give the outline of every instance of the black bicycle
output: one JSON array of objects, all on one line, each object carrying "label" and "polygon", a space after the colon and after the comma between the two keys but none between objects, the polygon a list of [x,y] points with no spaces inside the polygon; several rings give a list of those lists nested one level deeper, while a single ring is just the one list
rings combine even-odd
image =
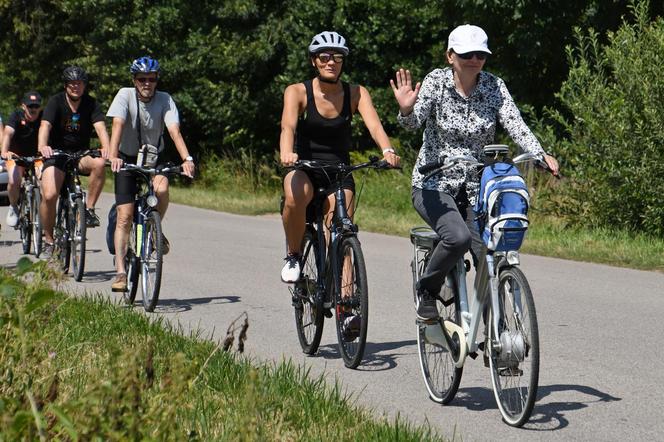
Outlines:
[{"label": "black bicycle", "polygon": [[[358,227],[353,222],[346,209],[346,199],[342,184],[344,179],[355,171],[365,168],[384,169],[390,168],[388,163],[373,156],[369,162],[355,165],[321,163],[314,161],[300,160],[289,168],[317,170],[326,174],[335,190],[336,202],[330,226],[325,225],[324,204],[328,197],[324,189],[316,189],[314,197],[307,211],[313,215],[307,221],[302,250],[302,269],[300,278],[291,288],[297,334],[303,351],[311,356],[317,352],[323,331],[324,317],[332,317],[331,309],[335,310],[337,334],[340,352],[347,367],[356,368],[362,360],[367,336],[368,314],[368,294],[367,275],[364,258],[358,236]],[[328,231],[330,239],[325,238]]]},{"label": "black bicycle", "polygon": [[39,183],[35,170],[35,164],[38,160],[36,157],[30,156],[11,155],[17,166],[22,166],[24,170],[19,199],[18,208],[19,208],[17,229],[19,229],[23,250],[23,254],[29,254],[32,247],[35,257],[39,257],[42,245],[42,233],[41,224],[39,216],[39,208],[41,201],[41,197]]},{"label": "black bicycle", "polygon": [[79,160],[87,155],[96,158],[101,156],[100,150],[87,150],[76,152],[69,152],[54,150],[52,158],[65,158],[64,172],[65,176],[58,200],[54,230],[54,253],[61,265],[63,272],[68,273],[70,266],[70,261],[73,268],[73,276],[76,281],[80,281],[83,276],[85,264],[86,240],[86,220],[85,216],[86,204],[86,195],[81,185],[78,167]]},{"label": "black bicycle", "polygon": [[163,164],[153,168],[143,167],[132,164],[126,164],[119,170],[131,172],[137,176],[141,184],[141,188],[136,197],[134,207],[133,223],[125,258],[125,268],[127,272],[127,290],[123,294],[124,301],[130,305],[134,304],[140,275],[143,306],[147,312],[153,312],[157,304],[161,286],[163,259],[163,239],[161,217],[156,208],[158,203],[153,184],[153,178],[157,175],[178,175],[182,173],[182,165]]}]

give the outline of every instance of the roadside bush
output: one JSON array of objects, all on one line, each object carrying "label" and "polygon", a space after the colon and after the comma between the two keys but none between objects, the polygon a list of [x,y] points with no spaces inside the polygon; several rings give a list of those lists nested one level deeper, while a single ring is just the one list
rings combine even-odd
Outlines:
[{"label": "roadside bush", "polygon": [[556,151],[563,163],[563,171],[569,178],[569,185],[564,188],[565,212],[580,223],[589,226],[608,226],[660,235],[664,233],[664,207],[662,196],[664,192],[664,163],[662,159],[664,136],[664,73],[664,21],[661,17],[651,22],[648,16],[649,1],[632,2],[633,22],[625,22],[616,32],[608,34],[608,44],[600,45],[596,31],[577,32],[577,46],[568,50],[570,73],[557,96],[564,107],[562,111],[547,110],[565,132],[566,137],[558,146]]}]

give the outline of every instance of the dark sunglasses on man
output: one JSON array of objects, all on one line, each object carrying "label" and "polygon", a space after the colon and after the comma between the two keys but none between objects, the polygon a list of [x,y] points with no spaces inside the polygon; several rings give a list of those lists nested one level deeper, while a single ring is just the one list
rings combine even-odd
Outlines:
[{"label": "dark sunglasses on man", "polygon": [[144,83],[148,82],[151,83],[155,83],[159,80],[155,77],[136,77],[135,80],[140,83]]},{"label": "dark sunglasses on man", "polygon": [[317,58],[323,63],[327,63],[331,60],[332,60],[336,63],[342,63],[344,60],[344,56],[345,55],[341,54],[340,54],[319,53],[318,55],[317,53]]},{"label": "dark sunglasses on man", "polygon": [[473,51],[473,52],[462,53],[457,53],[458,57],[465,60],[469,60],[475,57],[479,60],[482,61],[486,59],[488,55],[486,52],[477,51]]}]

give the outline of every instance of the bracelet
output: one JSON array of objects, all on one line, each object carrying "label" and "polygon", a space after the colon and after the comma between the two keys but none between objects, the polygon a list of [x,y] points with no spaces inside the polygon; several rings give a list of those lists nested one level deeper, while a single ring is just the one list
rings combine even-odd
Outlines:
[{"label": "bracelet", "polygon": [[386,155],[384,154],[389,153],[396,154],[394,149],[392,148],[386,148],[382,150],[383,155]]}]

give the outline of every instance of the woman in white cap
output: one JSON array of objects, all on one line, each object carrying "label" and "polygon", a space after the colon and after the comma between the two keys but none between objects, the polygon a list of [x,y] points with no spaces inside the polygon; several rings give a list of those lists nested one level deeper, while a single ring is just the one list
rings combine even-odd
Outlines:
[{"label": "woman in white cap", "polygon": [[[349,150],[352,144],[351,133],[351,121],[354,113],[358,112],[374,141],[382,151],[384,159],[392,166],[398,166],[400,159],[390,145],[390,141],[384,130],[367,89],[359,85],[351,85],[340,80],[349,50],[343,36],[333,31],[325,31],[314,36],[308,48],[309,60],[315,71],[316,77],[303,82],[289,85],[285,90],[281,125],[280,148],[281,165],[288,166],[300,159],[349,164]],[[295,283],[301,276],[300,250],[305,230],[306,207],[313,198],[315,188],[326,188],[328,195],[327,211],[334,207],[334,190],[325,174],[293,169],[284,176],[284,206],[282,218],[286,237],[288,251],[281,274],[282,282]],[[351,215],[353,211],[352,202],[354,183],[351,175],[343,183]]]},{"label": "woman in white cap", "polygon": [[443,156],[464,155],[479,157],[483,146],[493,142],[497,123],[501,125],[522,150],[541,155],[555,175],[559,172],[556,159],[546,154],[538,141],[524,122],[502,79],[482,70],[490,53],[487,34],[479,27],[469,24],[456,27],[449,35],[446,57],[450,67],[431,71],[420,84],[413,86],[410,71],[402,69],[396,72],[396,81],[391,80],[391,86],[400,109],[398,120],[403,127],[413,130],[425,125],[422,145],[412,175],[412,196],[414,207],[420,215],[441,238],[417,287],[420,300],[416,314],[422,319],[438,318],[434,294],[439,292],[446,274],[463,254],[472,247],[475,256],[479,256],[482,244],[473,221],[472,207],[476,200],[480,179],[473,170],[459,165],[424,182],[419,167],[437,160]]}]

